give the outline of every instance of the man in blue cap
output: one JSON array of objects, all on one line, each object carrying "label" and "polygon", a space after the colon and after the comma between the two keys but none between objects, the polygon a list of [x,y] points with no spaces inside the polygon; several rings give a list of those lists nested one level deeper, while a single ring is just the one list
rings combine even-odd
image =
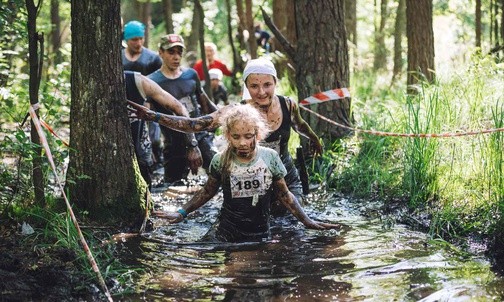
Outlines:
[{"label": "man in blue cap", "polygon": [[141,22],[135,21],[129,21],[124,27],[123,37],[126,42],[126,48],[122,50],[122,63],[125,70],[135,71],[139,72],[143,75],[147,75],[155,71],[161,67],[162,61],[156,52],[144,47],[145,27]]}]

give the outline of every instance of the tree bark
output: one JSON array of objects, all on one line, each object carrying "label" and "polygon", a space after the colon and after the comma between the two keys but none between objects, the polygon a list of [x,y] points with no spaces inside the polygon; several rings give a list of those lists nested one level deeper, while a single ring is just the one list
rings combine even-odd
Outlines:
[{"label": "tree bark", "polygon": [[165,28],[166,34],[169,34],[174,33],[173,20],[172,16],[173,12],[172,0],[163,0],[163,13],[165,24]]},{"label": "tree bark", "polygon": [[185,47],[186,45],[186,50],[187,52],[192,51],[196,51],[194,52],[198,53],[198,47],[200,32],[201,25],[200,24],[202,18],[200,15],[200,11],[195,8],[193,10],[193,16],[191,24],[191,34],[186,40]]},{"label": "tree bark", "polygon": [[257,43],[254,34],[254,24],[253,19],[252,4],[252,0],[245,0],[245,17],[246,29],[248,30],[249,34],[248,45],[250,57],[253,59],[257,58]]},{"label": "tree bark", "polygon": [[[298,99],[302,100],[313,94],[336,88],[348,88],[349,82],[349,71],[348,48],[344,23],[344,0],[321,0],[317,1],[303,0],[296,0],[295,4],[296,28],[298,39],[297,47],[293,47],[290,42],[286,39],[271,20],[264,10],[262,11],[264,20],[285,50],[287,55],[291,57],[296,66],[296,75],[298,94]],[[329,119],[349,127],[353,121],[350,111],[351,101],[350,97],[335,101],[330,101],[310,106],[311,111],[320,112]],[[314,115],[310,115],[301,109],[303,117],[310,125],[314,131],[330,145],[335,138],[339,138],[349,134],[348,130],[334,125]],[[306,146],[306,140],[302,137],[302,144]]]},{"label": "tree bark", "polygon": [[[296,26],[298,38],[295,56],[293,60],[297,65],[296,74],[299,101],[316,93],[336,88],[349,88],[349,67],[348,48],[344,20],[344,0],[321,0],[317,1],[305,0],[299,0],[295,2],[296,18]],[[347,98],[342,100],[326,102],[319,105],[313,105],[309,108],[320,113],[326,117],[337,122],[350,126],[352,119],[350,115],[350,108],[351,100]],[[303,116],[313,129],[327,142],[331,142],[335,138],[339,138],[348,134],[348,130],[338,127],[312,115],[308,115],[304,111]]]},{"label": "tree bark", "polygon": [[481,47],[481,0],[476,0],[475,5],[475,46],[477,47]]},{"label": "tree bark", "polygon": [[50,3],[51,8],[50,12],[51,18],[51,37],[52,51],[54,55],[54,65],[60,64],[62,59],[60,50],[61,42],[61,32],[60,27],[61,21],[59,11],[59,0],[51,0],[51,5]]},{"label": "tree bark", "polygon": [[104,222],[112,223],[118,220],[126,221],[130,223],[141,222],[145,204],[142,200],[147,191],[147,187],[140,174],[133,147],[126,106],[124,80],[120,55],[120,18],[120,0],[80,0],[71,2],[72,34],[71,108],[70,125],[71,134],[70,143],[71,151],[67,179],[71,201],[80,208],[88,211],[90,218]]},{"label": "tree bark", "polygon": [[408,48],[408,76],[407,83],[409,88],[409,92],[414,93],[413,85],[418,84],[422,79],[432,83],[435,79],[434,50],[434,41],[432,17],[432,0],[406,0],[406,14],[407,26]]},{"label": "tree bark", "polygon": [[405,9],[406,5],[405,0],[398,0],[398,5],[396,15],[395,25],[394,32],[394,63],[392,81],[393,83],[396,78],[402,71],[403,67],[403,55],[402,40],[405,32],[406,22],[406,13]]},{"label": "tree bark", "polygon": [[[4,65],[2,68],[2,72],[0,72],[0,87],[5,87],[9,79],[10,72],[13,62],[12,58],[15,57],[16,50],[15,49],[17,45],[16,41],[16,37],[21,37],[11,26],[14,25],[18,18],[18,14],[20,14],[22,2],[18,4],[17,2],[13,1],[2,2],[2,7],[5,11],[5,14],[3,14],[4,19],[3,22],[7,25],[11,25],[9,26],[3,26],[1,27],[3,31],[0,35],[0,44],[4,50],[3,54],[4,58],[0,58],[0,63]],[[12,51],[5,51],[10,50]]]},{"label": "tree bark", "polygon": [[248,41],[244,33],[246,29],[245,14],[243,7],[243,1],[241,0],[236,0],[236,5],[238,20],[238,32],[237,37],[239,41],[241,50],[245,50],[248,54],[249,51],[248,46]]},{"label": "tree bark", "polygon": [[145,26],[145,32],[144,43],[145,47],[149,48],[149,44],[150,40],[149,37],[150,35],[151,17],[152,4],[151,4],[150,0],[145,0],[140,3],[141,10],[140,11],[140,19]]},{"label": "tree bark", "polygon": [[[43,54],[38,52],[43,50],[43,36],[36,32],[36,22],[39,6],[35,6],[33,0],[26,0],[26,4],[28,16],[28,20],[27,24],[28,28],[29,56],[30,77],[29,80],[29,91],[30,105],[37,105],[39,100],[38,95],[41,78],[42,60]],[[42,167],[43,162],[42,160],[43,156],[40,138],[32,120],[30,133],[31,137],[31,141],[34,145],[35,157],[34,155],[33,162],[32,178],[34,189],[35,201],[39,206],[43,207],[46,205],[45,194],[45,179]],[[35,111],[38,117],[38,109],[35,109]]]},{"label": "tree bark", "polygon": [[347,35],[347,39],[351,42],[350,50],[353,55],[352,56],[354,61],[352,65],[356,66],[358,56],[357,47],[357,39],[358,35],[357,30],[357,0],[345,0],[345,26]]},{"label": "tree bark", "polygon": [[388,17],[388,8],[387,10],[388,0],[380,0],[380,6],[379,13],[376,11],[375,15],[378,19],[378,14],[379,16],[379,21],[375,21],[375,32],[374,55],[375,55],[373,69],[378,70],[386,68],[387,62],[387,49],[385,45],[385,29],[386,21]]},{"label": "tree bark", "polygon": [[[297,45],[297,37],[295,21],[295,12],[294,5],[292,5],[292,1],[286,0],[273,0],[273,22],[286,39],[293,45]],[[287,74],[289,78],[289,82],[294,86],[296,82],[295,77],[295,71],[293,67],[294,63],[287,55],[284,59],[279,57],[279,64],[277,64],[277,73],[281,76]],[[276,36],[270,40],[272,45],[273,50],[283,52],[287,51],[283,48],[282,44],[277,41]]]}]

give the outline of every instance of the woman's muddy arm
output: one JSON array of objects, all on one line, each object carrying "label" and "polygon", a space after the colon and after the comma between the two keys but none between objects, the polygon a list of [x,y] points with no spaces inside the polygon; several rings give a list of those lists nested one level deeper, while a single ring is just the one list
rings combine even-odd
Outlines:
[{"label": "woman's muddy arm", "polygon": [[318,136],[316,134],[306,121],[302,118],[299,110],[299,106],[295,102],[291,100],[291,114],[292,126],[296,132],[302,135],[310,140],[313,146],[315,155],[321,155],[323,151],[323,147]]},{"label": "woman's muddy arm", "polygon": [[274,182],[275,188],[276,196],[286,207],[294,216],[304,224],[306,228],[315,229],[324,229],[339,228],[342,227],[338,224],[334,224],[317,222],[308,217],[294,195],[289,191],[284,179],[283,178]]}]

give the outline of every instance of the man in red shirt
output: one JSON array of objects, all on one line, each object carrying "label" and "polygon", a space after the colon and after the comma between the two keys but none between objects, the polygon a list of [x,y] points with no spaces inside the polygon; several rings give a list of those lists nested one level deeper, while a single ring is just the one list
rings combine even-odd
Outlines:
[{"label": "man in red shirt", "polygon": [[[224,75],[228,76],[232,76],[232,73],[224,63],[216,59],[217,47],[214,43],[209,42],[205,42],[205,52],[207,63],[208,70],[215,68],[221,70]],[[200,80],[205,81],[203,68],[203,63],[200,58],[194,65],[193,67],[196,71]]]}]

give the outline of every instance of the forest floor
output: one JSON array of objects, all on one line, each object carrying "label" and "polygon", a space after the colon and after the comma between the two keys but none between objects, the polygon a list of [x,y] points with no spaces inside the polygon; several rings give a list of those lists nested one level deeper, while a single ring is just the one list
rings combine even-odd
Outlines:
[{"label": "forest floor", "polygon": [[97,300],[96,290],[89,287],[89,280],[85,280],[85,275],[80,272],[74,264],[77,256],[73,250],[58,248],[47,246],[42,247],[36,244],[34,240],[22,235],[19,226],[7,223],[3,221],[0,228],[0,301],[90,301]]}]

